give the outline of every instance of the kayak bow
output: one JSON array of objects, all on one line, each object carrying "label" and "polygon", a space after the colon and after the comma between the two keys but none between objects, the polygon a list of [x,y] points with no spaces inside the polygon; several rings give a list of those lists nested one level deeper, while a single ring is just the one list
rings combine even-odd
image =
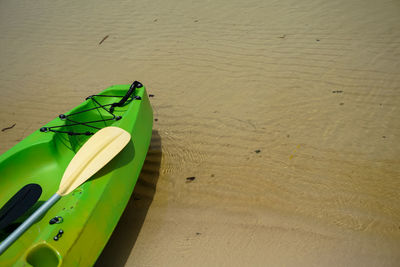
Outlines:
[{"label": "kayak bow", "polygon": [[[0,242],[4,240],[36,210],[58,190],[58,195],[66,195],[59,200],[15,241],[0,257],[0,266],[92,266],[107,242],[121,215],[130,197],[144,161],[150,142],[152,131],[152,111],[145,88],[138,82],[134,82],[131,86],[127,85],[112,86],[99,94],[88,97],[85,102],[67,113],[63,114],[26,138],[8,151],[0,156],[0,207],[9,202],[14,193],[26,185],[34,183],[40,185],[43,191],[38,202],[22,216],[10,225],[0,230]],[[81,164],[85,157],[70,162],[73,157],[79,158],[79,149],[85,150],[85,144],[92,135],[104,128],[119,127],[132,135],[132,139],[124,149],[107,164],[89,180],[80,185],[69,184],[68,176],[90,177],[95,171],[89,170],[93,164]],[[115,153],[106,148],[106,154]],[[106,156],[99,156],[100,160]]]}]

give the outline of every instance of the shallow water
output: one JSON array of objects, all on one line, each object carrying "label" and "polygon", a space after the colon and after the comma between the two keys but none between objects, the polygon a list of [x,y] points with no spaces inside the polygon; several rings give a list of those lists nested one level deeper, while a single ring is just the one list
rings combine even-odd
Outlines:
[{"label": "shallow water", "polygon": [[286,1],[212,1],[197,2],[161,1],[145,2],[117,1],[1,1],[0,6],[0,128],[16,124],[14,128],[0,132],[0,153],[5,151],[51,119],[77,105],[87,96],[114,84],[125,84],[138,80],[145,84],[150,94],[155,117],[152,147],[135,194],[141,197],[131,201],[113,237],[97,263],[98,267],[113,264],[119,266],[265,266],[334,265],[397,266],[400,261],[400,161],[400,108],[400,4],[390,1]]}]

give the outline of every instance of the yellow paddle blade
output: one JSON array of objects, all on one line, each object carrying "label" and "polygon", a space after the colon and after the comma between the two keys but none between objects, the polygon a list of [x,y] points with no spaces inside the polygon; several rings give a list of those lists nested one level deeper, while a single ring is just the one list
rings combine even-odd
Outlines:
[{"label": "yellow paddle blade", "polygon": [[107,127],[100,130],[89,139],[80,149],[69,164],[62,178],[57,194],[64,196],[71,192],[87,180],[110,161],[129,143],[131,137],[129,133],[122,129],[117,127]]}]

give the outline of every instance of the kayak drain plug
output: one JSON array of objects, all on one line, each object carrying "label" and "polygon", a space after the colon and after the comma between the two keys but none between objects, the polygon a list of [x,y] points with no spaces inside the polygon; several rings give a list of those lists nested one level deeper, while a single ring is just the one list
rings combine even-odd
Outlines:
[{"label": "kayak drain plug", "polygon": [[60,229],[56,236],[55,235],[53,239],[56,241],[60,240],[59,239],[59,237],[60,239],[64,232],[62,229]]},{"label": "kayak drain plug", "polygon": [[57,216],[53,218],[49,221],[49,224],[58,224],[63,222],[63,218],[61,216]]}]

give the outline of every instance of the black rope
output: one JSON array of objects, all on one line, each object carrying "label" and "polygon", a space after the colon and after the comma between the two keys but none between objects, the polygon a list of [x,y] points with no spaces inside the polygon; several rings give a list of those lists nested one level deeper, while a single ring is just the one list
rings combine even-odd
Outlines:
[{"label": "black rope", "polygon": [[[48,127],[43,127],[39,130],[42,132],[47,132],[64,133],[70,135],[93,135],[94,133],[89,131],[85,132],[77,132],[61,130],[57,129],[58,128],[74,126],[79,125],[85,126],[92,129],[100,130],[101,128],[89,124],[114,120],[116,121],[121,119],[123,117],[114,115],[114,107],[120,107],[124,105],[127,100],[142,100],[139,96],[134,96],[135,89],[144,86],[139,82],[135,81],[132,84],[126,94],[122,96],[108,95],[92,95],[86,98],[86,100],[92,100],[96,107],[91,108],[73,113],[67,115],[63,114],[59,115],[59,118],[72,123],[68,124]],[[112,118],[103,119],[99,120],[79,122],[72,119],[70,117],[75,115],[90,111],[97,109],[102,109],[112,116]],[[116,103],[102,105],[99,101],[95,99],[99,97],[119,97],[122,99]]]},{"label": "black rope", "polygon": [[[70,114],[67,116],[74,115],[86,112],[92,110],[102,108],[99,106],[85,110],[81,111],[71,114]],[[110,106],[113,104],[105,104],[107,105],[103,105],[103,107]],[[64,115],[64,116],[66,115],[62,114],[59,116]],[[112,96],[115,97],[119,97],[117,96]]]}]

